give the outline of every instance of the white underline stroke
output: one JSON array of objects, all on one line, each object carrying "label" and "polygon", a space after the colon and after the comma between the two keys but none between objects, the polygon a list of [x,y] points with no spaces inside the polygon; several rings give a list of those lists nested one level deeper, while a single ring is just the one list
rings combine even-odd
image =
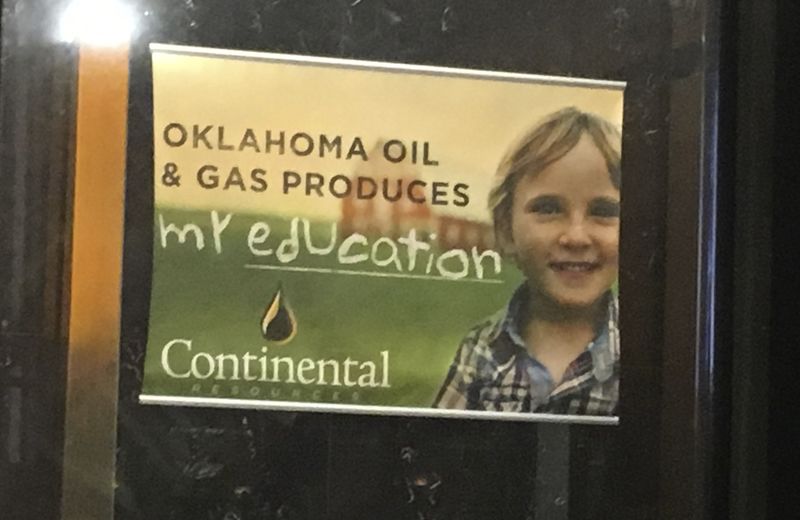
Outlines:
[{"label": "white underline stroke", "polygon": [[245,264],[245,268],[252,269],[298,272],[305,272],[327,274],[339,274],[343,275],[375,277],[429,280],[433,280],[451,282],[502,284],[503,280],[493,279],[479,279],[463,278],[455,279],[431,275],[408,274],[400,273],[386,273],[366,271],[324,268],[302,267],[282,266],[259,264]]}]

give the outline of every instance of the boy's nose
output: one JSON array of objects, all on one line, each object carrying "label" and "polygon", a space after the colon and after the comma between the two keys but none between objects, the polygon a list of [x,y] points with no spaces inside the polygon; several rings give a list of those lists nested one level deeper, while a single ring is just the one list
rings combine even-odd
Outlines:
[{"label": "boy's nose", "polygon": [[559,245],[566,247],[584,247],[590,245],[591,241],[586,227],[586,223],[581,219],[575,219],[570,221],[559,238]]}]

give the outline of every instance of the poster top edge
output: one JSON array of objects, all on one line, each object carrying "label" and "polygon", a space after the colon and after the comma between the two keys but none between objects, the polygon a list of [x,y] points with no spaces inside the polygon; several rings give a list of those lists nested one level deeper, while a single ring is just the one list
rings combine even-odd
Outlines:
[{"label": "poster top edge", "polygon": [[390,72],[412,72],[435,75],[520,82],[533,82],[543,84],[615,90],[625,90],[626,82],[620,81],[544,75],[436,66],[335,58],[253,51],[235,50],[157,43],[149,43],[151,53],[157,53],[223,58],[243,59],[304,65],[310,65]]},{"label": "poster top edge", "polygon": [[519,422],[614,426],[619,425],[619,416],[599,416],[537,413],[524,414],[515,412],[475,411],[429,408],[407,408],[388,406],[366,405],[347,405],[331,403],[307,403],[287,401],[265,401],[249,399],[202,397],[168,396],[142,394],[138,397],[140,404],[222,408],[256,409],[263,410],[295,412],[323,412],[404,417],[446,418],[463,419],[496,420]]}]

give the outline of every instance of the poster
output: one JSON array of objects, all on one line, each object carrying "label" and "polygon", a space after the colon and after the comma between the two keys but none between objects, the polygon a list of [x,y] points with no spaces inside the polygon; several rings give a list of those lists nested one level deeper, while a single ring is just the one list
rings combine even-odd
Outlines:
[{"label": "poster", "polygon": [[[619,336],[616,325],[621,124],[624,84],[613,82],[195,48],[153,44],[154,227],[151,304],[141,403],[409,415],[614,423],[618,398]],[[567,338],[560,347],[554,336]]]}]

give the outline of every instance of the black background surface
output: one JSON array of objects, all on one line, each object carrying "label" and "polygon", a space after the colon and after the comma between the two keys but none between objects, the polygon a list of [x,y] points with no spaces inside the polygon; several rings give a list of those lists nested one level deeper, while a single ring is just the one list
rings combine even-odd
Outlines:
[{"label": "black background surface", "polygon": [[[116,507],[116,519],[398,519],[541,518],[546,504],[535,504],[535,490],[560,476],[536,471],[539,427],[529,424],[138,406],[147,323],[152,235],[152,114],[148,42],[157,42],[626,81],[622,196],[621,323],[623,336],[622,421],[619,427],[571,426],[568,502],[559,506],[573,519],[738,518],[792,518],[791,483],[778,469],[790,465],[794,438],[786,395],[791,395],[797,285],[794,256],[797,178],[793,173],[797,131],[794,54],[796,7],[792,2],[673,0],[437,0],[131,1],[141,21],[132,47]],[[65,371],[63,287],[69,238],[75,51],[49,40],[61,1],[4,0],[0,73],[0,333],[0,518],[58,518]]]}]

